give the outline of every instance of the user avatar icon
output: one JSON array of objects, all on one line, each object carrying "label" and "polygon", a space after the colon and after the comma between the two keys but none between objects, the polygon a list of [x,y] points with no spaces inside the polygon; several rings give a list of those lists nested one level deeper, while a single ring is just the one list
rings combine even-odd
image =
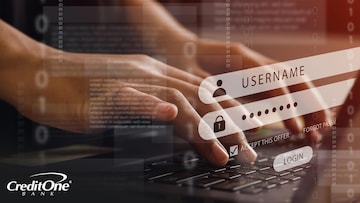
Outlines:
[{"label": "user avatar icon", "polygon": [[226,95],[226,93],[225,89],[221,88],[222,82],[222,80],[218,80],[217,83],[218,88],[214,91],[213,96],[213,97],[217,97],[221,96]]}]

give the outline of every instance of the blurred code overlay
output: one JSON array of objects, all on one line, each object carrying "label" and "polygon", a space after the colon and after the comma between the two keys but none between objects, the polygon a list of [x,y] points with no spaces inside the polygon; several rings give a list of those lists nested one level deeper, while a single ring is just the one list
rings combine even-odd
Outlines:
[{"label": "blurred code overlay", "polygon": [[[243,0],[239,1],[230,1],[229,6],[224,3],[219,3],[215,2],[209,3],[202,3],[201,9],[202,17],[202,36],[214,38],[221,40],[225,40],[226,32],[231,31],[231,41],[241,41],[249,46],[256,43],[267,44],[290,44],[297,43],[301,44],[306,43],[324,43],[326,35],[326,2],[323,0],[319,1],[307,0],[293,0],[285,1],[275,0],[271,1],[257,0]],[[227,23],[230,23],[230,30],[226,30]],[[293,36],[301,36],[298,40],[294,40]]]}]

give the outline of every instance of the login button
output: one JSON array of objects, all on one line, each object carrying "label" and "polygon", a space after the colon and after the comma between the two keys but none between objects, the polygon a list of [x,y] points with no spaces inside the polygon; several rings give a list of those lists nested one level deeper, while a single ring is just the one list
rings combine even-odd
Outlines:
[{"label": "login button", "polygon": [[301,148],[290,151],[277,155],[273,163],[274,170],[278,172],[286,170],[307,163],[312,159],[313,155],[313,151],[311,147],[307,146]]}]

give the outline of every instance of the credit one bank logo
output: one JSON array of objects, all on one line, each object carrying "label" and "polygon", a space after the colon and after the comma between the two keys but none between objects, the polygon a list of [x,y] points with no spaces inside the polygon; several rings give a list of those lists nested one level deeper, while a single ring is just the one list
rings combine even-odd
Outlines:
[{"label": "credit one bank logo", "polygon": [[67,174],[56,172],[46,172],[44,173],[40,173],[34,174],[29,176],[31,180],[27,182],[23,182],[16,180],[12,180],[7,183],[6,188],[9,192],[18,192],[22,196],[54,196],[58,192],[68,192],[72,183],[72,180],[68,180]]}]

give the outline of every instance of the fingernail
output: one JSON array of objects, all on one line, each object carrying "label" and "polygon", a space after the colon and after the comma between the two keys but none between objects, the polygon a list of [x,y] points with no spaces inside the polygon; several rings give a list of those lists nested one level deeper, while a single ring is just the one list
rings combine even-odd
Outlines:
[{"label": "fingernail", "polygon": [[[157,119],[169,119],[169,114],[172,114],[171,110],[172,112],[175,108],[177,112],[177,107],[175,105],[168,103],[159,103],[154,109],[153,113]],[[175,116],[177,113],[176,111]]]},{"label": "fingernail", "polygon": [[155,107],[155,111],[165,113],[167,112],[172,108],[170,104],[166,103],[160,103]]},{"label": "fingernail", "polygon": [[218,163],[223,163],[225,164],[227,162],[228,158],[228,154],[226,150],[221,146],[220,145],[219,143],[215,142],[212,147],[212,152],[214,153],[212,153],[214,157]]},{"label": "fingernail", "polygon": [[252,162],[256,160],[257,156],[257,154],[252,147],[248,144],[246,144],[246,147],[245,145],[243,152],[242,150],[240,154],[239,152],[239,154],[241,161],[246,162]]},{"label": "fingernail", "polygon": [[252,147],[248,146],[249,151],[248,149],[247,152],[248,156],[247,154],[248,160],[246,161],[250,162],[255,161],[257,157],[257,154]]}]

